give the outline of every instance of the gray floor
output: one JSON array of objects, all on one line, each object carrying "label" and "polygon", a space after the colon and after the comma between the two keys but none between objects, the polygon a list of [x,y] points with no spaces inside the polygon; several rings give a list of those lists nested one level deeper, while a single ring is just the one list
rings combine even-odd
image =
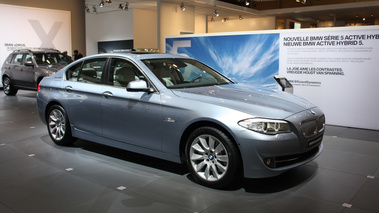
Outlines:
[{"label": "gray floor", "polygon": [[326,136],[324,140],[325,148],[320,157],[313,162],[273,178],[263,179],[248,179],[227,190],[216,190],[203,187],[193,182],[184,166],[80,140],[72,147],[55,146],[48,136],[46,128],[38,118],[35,105],[35,92],[21,91],[14,97],[6,97],[0,90],[0,213],[29,213],[118,212],[197,212],[201,213],[210,212],[333,212],[358,213],[379,212],[379,131],[374,131],[333,126],[327,126]]}]

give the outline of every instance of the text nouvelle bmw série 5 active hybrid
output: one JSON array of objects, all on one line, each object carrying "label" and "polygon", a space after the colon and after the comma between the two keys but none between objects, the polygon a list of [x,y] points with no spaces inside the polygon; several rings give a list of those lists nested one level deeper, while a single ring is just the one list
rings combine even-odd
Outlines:
[{"label": "text nouvelle bmw s\u00e9rie 5 active hybrid", "polygon": [[67,145],[79,138],[159,158],[180,163],[186,163],[192,176],[201,184],[215,188],[224,188],[239,177],[258,178],[274,176],[315,159],[321,153],[325,122],[325,117],[321,110],[307,101],[293,95],[279,91],[263,91],[247,85],[236,84],[218,72],[196,60],[180,56],[167,54],[111,53],[86,57],[67,66],[52,76],[43,79],[37,94],[37,105],[40,117],[47,126],[50,137],[57,145]]}]

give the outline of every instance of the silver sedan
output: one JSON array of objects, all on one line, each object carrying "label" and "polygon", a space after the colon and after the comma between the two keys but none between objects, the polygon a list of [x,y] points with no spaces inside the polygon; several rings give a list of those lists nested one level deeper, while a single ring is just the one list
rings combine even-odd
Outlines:
[{"label": "silver sedan", "polygon": [[59,145],[69,145],[79,138],[187,165],[191,174],[198,183],[215,188],[223,188],[240,178],[258,178],[274,176],[315,159],[321,152],[323,147],[322,142],[325,124],[325,117],[321,110],[306,100],[284,92],[260,90],[249,85],[238,84],[204,64],[191,58],[167,54],[115,53],[85,57],[67,66],[51,77],[45,77],[40,84],[37,96],[37,106],[41,120],[46,123],[48,132],[52,140]]}]

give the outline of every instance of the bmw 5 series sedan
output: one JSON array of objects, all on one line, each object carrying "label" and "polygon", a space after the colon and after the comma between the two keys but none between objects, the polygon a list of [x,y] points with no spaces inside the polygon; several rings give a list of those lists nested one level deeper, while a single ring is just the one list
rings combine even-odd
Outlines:
[{"label": "bmw 5 series sedan", "polygon": [[325,124],[325,116],[321,110],[306,100],[284,92],[261,90],[248,85],[238,84],[206,65],[194,59],[170,54],[114,53],[89,56],[72,63],[50,77],[46,77],[41,81],[37,95],[37,106],[41,120],[47,125],[48,134],[57,145],[69,145],[79,138],[114,147],[187,165],[190,173],[199,184],[214,188],[224,188],[240,178],[260,178],[274,176],[315,159],[321,152],[323,148],[322,142]]}]

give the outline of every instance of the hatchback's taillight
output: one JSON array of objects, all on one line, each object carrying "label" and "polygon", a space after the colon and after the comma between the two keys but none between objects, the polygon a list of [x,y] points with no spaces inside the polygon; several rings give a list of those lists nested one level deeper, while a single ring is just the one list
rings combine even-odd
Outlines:
[{"label": "hatchback's taillight", "polygon": [[40,88],[40,83],[39,83],[37,88],[37,92],[39,92]]}]

